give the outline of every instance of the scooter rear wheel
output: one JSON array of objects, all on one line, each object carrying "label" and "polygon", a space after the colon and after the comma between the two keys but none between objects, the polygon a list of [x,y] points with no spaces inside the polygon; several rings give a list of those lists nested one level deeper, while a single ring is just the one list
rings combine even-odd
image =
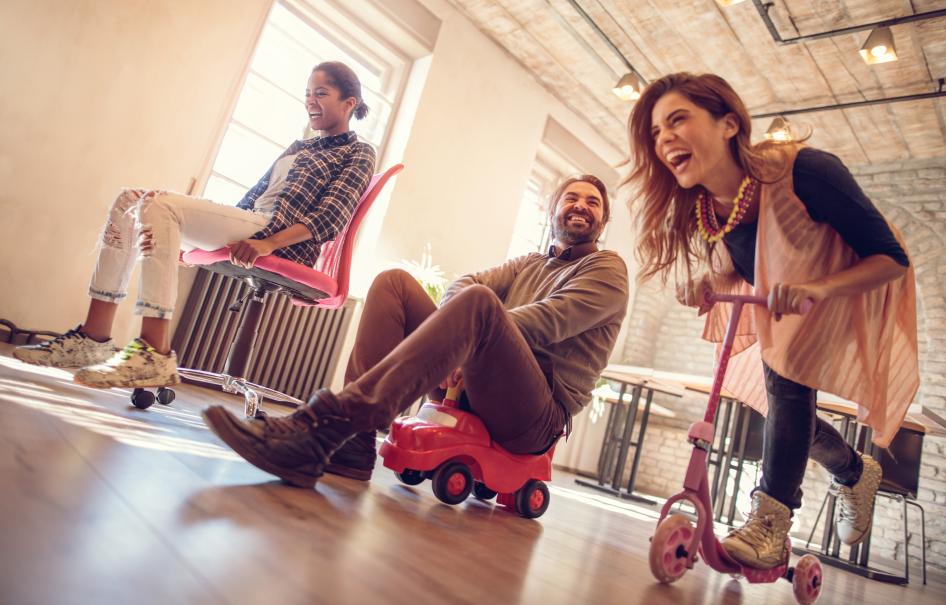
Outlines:
[{"label": "scooter rear wheel", "polygon": [[807,554],[800,558],[794,569],[792,577],[793,591],[797,602],[802,605],[810,605],[816,601],[820,595],[823,579],[822,567],[820,562],[814,555]]},{"label": "scooter rear wheel", "polygon": [[655,578],[662,583],[672,583],[681,577],[687,569],[687,565],[690,545],[693,539],[695,528],[688,518],[682,514],[673,514],[664,519],[658,526],[650,545],[649,559],[651,571]]}]

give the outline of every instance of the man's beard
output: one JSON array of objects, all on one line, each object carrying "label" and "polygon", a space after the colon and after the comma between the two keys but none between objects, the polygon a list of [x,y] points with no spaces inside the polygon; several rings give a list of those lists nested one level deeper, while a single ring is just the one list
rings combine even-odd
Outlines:
[{"label": "man's beard", "polygon": [[551,235],[553,239],[569,246],[596,241],[601,233],[597,223],[589,215],[581,215],[587,220],[589,224],[587,228],[579,229],[571,229],[566,225],[567,217],[556,217],[553,222]]}]

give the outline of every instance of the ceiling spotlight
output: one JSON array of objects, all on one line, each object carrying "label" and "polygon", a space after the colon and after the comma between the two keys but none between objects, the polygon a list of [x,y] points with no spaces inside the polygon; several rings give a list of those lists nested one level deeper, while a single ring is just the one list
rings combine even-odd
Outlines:
[{"label": "ceiling spotlight", "polygon": [[639,99],[645,86],[643,82],[635,73],[629,72],[622,77],[611,91],[622,100],[630,102],[635,101]]},{"label": "ceiling spotlight", "polygon": [[732,5],[741,3],[742,2],[746,0],[716,0],[717,4],[724,8]]},{"label": "ceiling spotlight", "polygon": [[859,52],[865,62],[870,65],[895,61],[898,59],[894,43],[892,32],[890,27],[881,27],[872,30],[864,44],[860,49]]},{"label": "ceiling spotlight", "polygon": [[764,135],[766,139],[781,142],[787,142],[793,140],[789,121],[781,117],[775,117]]}]

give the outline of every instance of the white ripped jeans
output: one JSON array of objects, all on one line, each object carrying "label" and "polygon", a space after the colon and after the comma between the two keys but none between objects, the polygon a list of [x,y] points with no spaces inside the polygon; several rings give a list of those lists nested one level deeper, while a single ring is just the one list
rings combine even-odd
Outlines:
[{"label": "white ripped jeans", "polygon": [[[196,248],[215,250],[231,242],[250,237],[268,225],[270,215],[218,204],[211,201],[168,192],[125,189],[118,196],[112,206],[101,237],[97,262],[88,293],[95,299],[117,303],[126,297],[128,284],[136,257],[141,260],[141,270],[135,314],[169,320],[176,300],[179,251]],[[138,255],[138,235],[143,230],[151,230],[152,249]]]}]

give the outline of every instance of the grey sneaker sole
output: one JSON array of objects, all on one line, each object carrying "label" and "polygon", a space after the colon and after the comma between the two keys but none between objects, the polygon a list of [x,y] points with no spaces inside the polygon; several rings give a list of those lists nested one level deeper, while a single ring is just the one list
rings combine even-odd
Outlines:
[{"label": "grey sneaker sole", "polygon": [[263,457],[259,456],[253,448],[245,447],[244,429],[239,425],[239,420],[235,418],[221,406],[213,406],[207,408],[202,412],[202,416],[209,427],[219,438],[244,459],[263,471],[274,475],[296,487],[311,489],[315,486],[319,478],[308,474],[302,473],[273,464]]},{"label": "grey sneaker sole", "polygon": [[49,367],[61,369],[75,369],[85,367],[106,361],[108,356],[98,361],[86,362],[79,364],[72,364],[56,363],[47,359],[30,358],[28,354],[14,348],[12,355],[16,360],[32,365],[42,367]]}]

